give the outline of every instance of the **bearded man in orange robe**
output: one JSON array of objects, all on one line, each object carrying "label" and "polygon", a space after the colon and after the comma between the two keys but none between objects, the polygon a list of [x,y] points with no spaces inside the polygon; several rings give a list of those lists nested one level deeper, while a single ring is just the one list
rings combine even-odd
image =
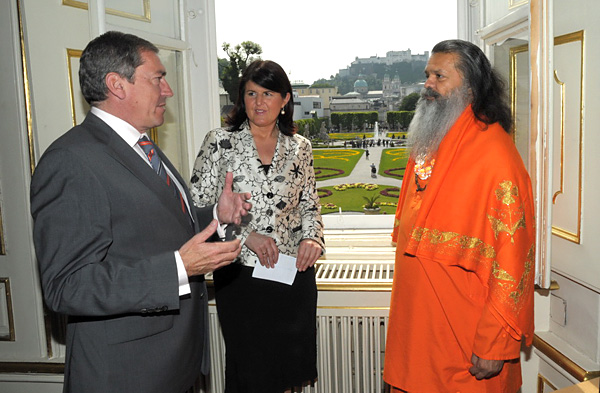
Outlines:
[{"label": "bearded man in orange robe", "polygon": [[393,235],[397,248],[385,357],[384,380],[396,391],[413,393],[450,392],[473,393],[498,392],[515,393],[521,385],[520,350],[522,345],[530,345],[533,338],[533,305],[535,237],[533,201],[530,180],[511,135],[512,121],[504,84],[480,49],[471,43],[459,40],[449,40],[436,44],[425,70],[427,79],[410,126],[408,140],[411,151],[400,194]]}]

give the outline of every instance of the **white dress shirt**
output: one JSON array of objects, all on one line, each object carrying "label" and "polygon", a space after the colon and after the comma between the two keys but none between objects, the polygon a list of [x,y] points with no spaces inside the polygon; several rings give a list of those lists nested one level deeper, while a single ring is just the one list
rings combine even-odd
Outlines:
[{"label": "white dress shirt", "polygon": [[[151,167],[151,164],[146,155],[138,143],[139,139],[147,133],[141,133],[130,124],[123,120],[96,107],[91,107],[91,113],[97,116],[110,127]],[[181,257],[178,251],[174,251],[176,261],[179,287],[179,296],[185,295],[191,293],[188,277]],[[182,186],[165,164],[164,167],[174,183],[179,190],[185,202],[189,213],[191,217],[189,202]]]}]

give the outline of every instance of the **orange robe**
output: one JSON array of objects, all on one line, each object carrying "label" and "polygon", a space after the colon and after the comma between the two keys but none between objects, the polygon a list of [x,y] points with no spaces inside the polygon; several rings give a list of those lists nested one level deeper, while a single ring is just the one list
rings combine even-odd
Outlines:
[{"label": "orange robe", "polygon": [[[498,124],[486,125],[476,120],[470,105],[459,118],[443,140],[437,153],[433,172],[424,191],[418,191],[414,179],[414,161],[409,161],[401,190],[393,236],[397,249],[385,357],[384,380],[393,387],[410,392],[515,393],[521,384],[519,353],[522,340],[529,346],[533,338],[533,307],[535,232],[533,214],[533,201],[529,177],[511,138]],[[479,381],[469,373],[472,353],[484,359],[507,360],[499,376]]]}]

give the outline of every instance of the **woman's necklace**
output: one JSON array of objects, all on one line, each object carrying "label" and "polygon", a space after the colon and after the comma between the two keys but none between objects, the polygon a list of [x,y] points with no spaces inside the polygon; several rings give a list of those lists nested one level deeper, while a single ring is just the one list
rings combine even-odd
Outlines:
[{"label": "woman's necklace", "polygon": [[423,191],[427,188],[427,184],[423,186],[420,185],[419,180],[427,180],[431,176],[435,163],[435,159],[431,159],[428,163],[426,155],[418,155],[415,160],[414,170],[415,174],[415,183],[417,188],[417,192]]}]

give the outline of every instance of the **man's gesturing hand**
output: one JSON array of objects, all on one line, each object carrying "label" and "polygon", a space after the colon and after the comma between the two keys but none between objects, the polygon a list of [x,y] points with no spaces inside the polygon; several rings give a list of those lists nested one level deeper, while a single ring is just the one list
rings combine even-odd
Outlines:
[{"label": "man's gesturing hand", "polygon": [[242,222],[242,217],[247,215],[252,205],[248,201],[251,197],[251,193],[247,192],[243,193],[233,193],[233,172],[227,172],[226,175],[224,189],[218,200],[217,211],[218,218],[221,223],[232,223],[238,225]]},{"label": "man's gesturing hand", "polygon": [[217,221],[212,219],[212,222],[202,231],[194,236],[179,249],[179,253],[189,277],[208,273],[231,263],[241,253],[241,244],[239,239],[225,242],[205,242],[216,231],[217,225]]}]

